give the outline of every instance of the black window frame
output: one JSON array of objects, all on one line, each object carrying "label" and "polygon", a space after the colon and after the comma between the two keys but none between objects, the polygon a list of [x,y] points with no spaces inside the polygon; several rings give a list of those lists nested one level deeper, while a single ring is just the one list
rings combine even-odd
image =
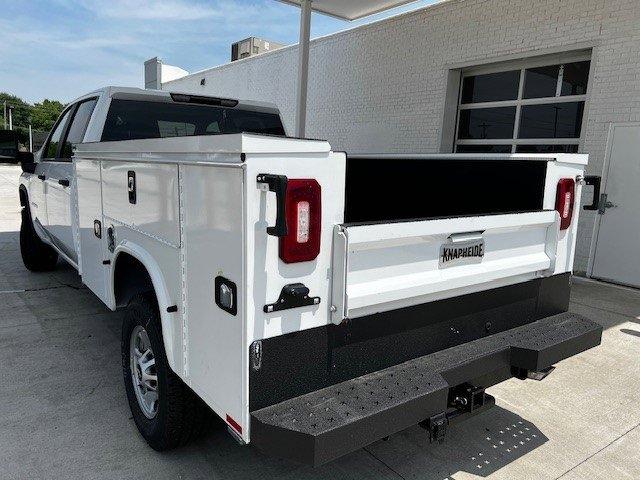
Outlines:
[{"label": "black window frame", "polygon": [[[578,152],[583,143],[587,119],[588,106],[593,82],[593,61],[591,48],[537,57],[523,58],[498,64],[465,67],[459,70],[459,81],[454,133],[452,141],[452,151],[457,152],[459,147],[461,151],[468,147],[480,148],[484,145],[499,147],[505,145],[509,147],[511,153],[518,153],[518,145],[540,145],[553,149],[555,145],[577,146]],[[556,137],[552,138],[548,137],[523,138],[520,133],[523,120],[522,116],[529,106],[573,102],[582,103],[582,117],[576,129],[577,136],[572,135],[565,138]],[[512,137],[503,139],[495,138],[468,138],[461,122],[464,111],[476,109],[492,109],[516,106],[516,118]],[[493,74],[514,72],[520,70],[520,85],[517,99],[510,101],[511,93],[503,99],[488,101],[470,100],[470,95],[463,96],[465,82],[470,85],[469,77],[481,77]],[[559,66],[559,73],[556,80],[557,85],[554,93],[551,97],[525,98],[526,73],[532,69]],[[571,90],[564,85],[564,72],[568,66],[578,67],[578,76],[571,74],[569,78],[579,78],[571,84],[578,85]]]}]

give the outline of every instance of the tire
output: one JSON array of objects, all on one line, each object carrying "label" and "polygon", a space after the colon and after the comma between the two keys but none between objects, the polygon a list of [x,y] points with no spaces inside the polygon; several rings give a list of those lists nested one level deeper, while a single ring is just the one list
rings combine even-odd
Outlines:
[{"label": "tire", "polygon": [[[198,398],[170,368],[167,361],[161,331],[159,313],[154,293],[143,293],[133,297],[129,303],[123,320],[122,333],[122,366],[126,392],[133,419],[140,433],[151,447],[157,451],[164,451],[184,445],[208,428],[212,414],[208,407]],[[145,337],[142,331],[146,333],[155,365],[145,370],[145,377],[141,377],[142,369],[134,365],[136,352],[132,350],[132,345],[147,345],[138,342]],[[156,377],[155,385],[156,407],[149,408],[150,403],[145,403],[137,397],[141,393],[140,381],[147,377],[149,387],[155,383],[148,378]],[[148,364],[151,357],[148,355],[140,357],[144,365]],[[138,379],[138,388],[134,383],[134,374]],[[154,391],[150,388],[146,392]]]},{"label": "tire", "polygon": [[36,272],[50,271],[55,269],[58,259],[58,253],[50,246],[41,240],[35,230],[31,216],[29,206],[23,207],[21,216],[20,243],[21,257],[26,268],[31,271]]}]

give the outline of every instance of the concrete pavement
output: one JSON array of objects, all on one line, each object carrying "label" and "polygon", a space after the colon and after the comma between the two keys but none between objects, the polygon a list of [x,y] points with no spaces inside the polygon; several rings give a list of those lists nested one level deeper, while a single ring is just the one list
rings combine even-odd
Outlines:
[{"label": "concrete pavement", "polygon": [[252,447],[240,447],[222,430],[214,430],[193,445],[161,455],[151,450],[139,436],[128,411],[120,367],[120,313],[109,312],[81,283],[75,271],[62,262],[54,273],[30,274],[21,263],[18,241],[20,207],[17,194],[19,167],[0,165],[0,479],[273,479],[448,479],[488,478],[493,479],[640,479],[640,291],[592,282],[575,281],[570,308],[599,322],[605,327],[602,346],[565,361],[543,382],[510,380],[489,390],[497,399],[497,407],[451,429],[444,445],[429,445],[425,432],[418,427],[411,428],[316,470],[264,456]]}]

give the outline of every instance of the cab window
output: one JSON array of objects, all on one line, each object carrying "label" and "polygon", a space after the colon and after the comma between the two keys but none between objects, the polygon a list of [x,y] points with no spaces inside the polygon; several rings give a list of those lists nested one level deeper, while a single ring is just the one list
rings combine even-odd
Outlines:
[{"label": "cab window", "polygon": [[73,151],[73,145],[75,145],[82,142],[92,114],[98,99],[91,99],[79,103],[68,131],[61,154],[61,157],[65,159],[70,159]]},{"label": "cab window", "polygon": [[52,132],[43,152],[44,152],[43,157],[45,159],[55,159],[57,156],[58,148],[72,110],[73,109],[69,108],[62,114]]}]

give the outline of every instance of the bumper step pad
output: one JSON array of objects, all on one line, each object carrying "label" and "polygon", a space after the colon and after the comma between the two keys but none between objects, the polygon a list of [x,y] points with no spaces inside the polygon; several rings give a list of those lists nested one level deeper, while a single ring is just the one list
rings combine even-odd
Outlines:
[{"label": "bumper step pad", "polygon": [[251,413],[251,443],[268,454],[312,465],[321,465],[387,436],[407,428],[447,409],[449,389],[483,375],[503,369],[514,371],[541,371],[562,360],[600,344],[603,327],[579,315],[571,313],[562,313],[526,325],[425,356],[316,391]]}]

